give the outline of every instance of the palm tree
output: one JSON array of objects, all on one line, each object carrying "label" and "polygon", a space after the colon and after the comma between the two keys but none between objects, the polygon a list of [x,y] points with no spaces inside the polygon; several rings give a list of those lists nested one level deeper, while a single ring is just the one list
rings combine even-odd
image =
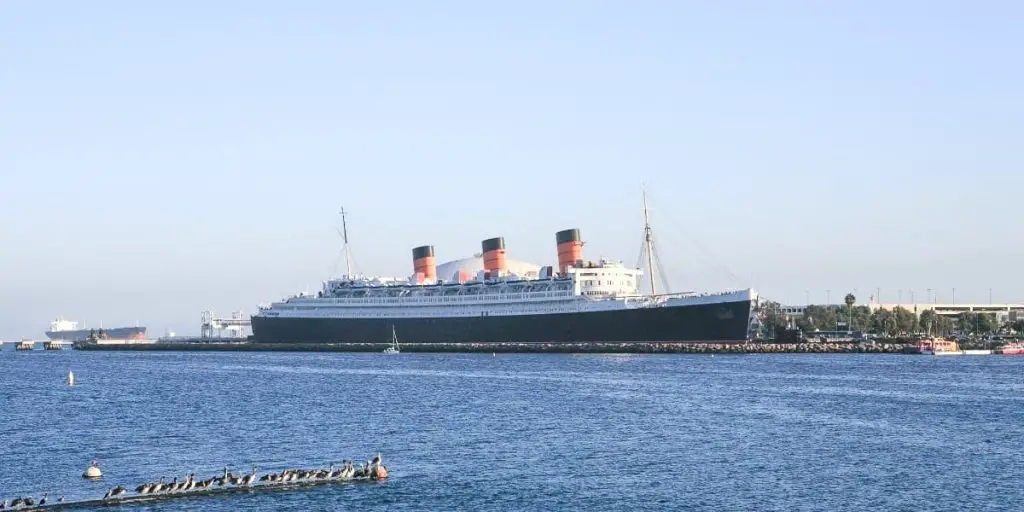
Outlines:
[{"label": "palm tree", "polygon": [[844,301],[847,307],[848,313],[848,330],[851,331],[853,330],[852,323],[852,315],[853,307],[855,304],[855,297],[851,292],[845,295]]}]

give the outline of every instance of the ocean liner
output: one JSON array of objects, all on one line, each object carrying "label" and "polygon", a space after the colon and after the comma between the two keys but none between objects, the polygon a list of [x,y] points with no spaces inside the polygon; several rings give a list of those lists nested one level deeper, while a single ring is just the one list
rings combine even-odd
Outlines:
[{"label": "ocean liner", "polygon": [[145,326],[86,329],[79,329],[77,322],[66,320],[62,318],[57,318],[50,323],[50,329],[44,333],[50,340],[77,341],[84,341],[92,334],[101,335],[106,339],[124,340],[131,339],[140,339],[145,337],[146,331]]},{"label": "ocean liner", "polygon": [[[555,233],[558,266],[543,266],[534,271],[521,264],[510,270],[503,237],[482,240],[482,269],[473,274],[461,266],[448,275],[439,275],[433,245],[412,248],[413,273],[407,278],[353,276],[350,263],[345,277],[325,281],[319,293],[296,295],[260,308],[250,319],[255,342],[294,343],[389,343],[395,330],[405,343],[480,343],[681,342],[741,342],[750,339],[757,327],[757,293],[751,289],[706,293],[655,294],[654,271],[650,271],[651,294],[641,294],[640,283],[645,271],[608,260],[585,261],[580,229],[568,229]],[[645,201],[645,245],[650,263],[652,238]]]}]

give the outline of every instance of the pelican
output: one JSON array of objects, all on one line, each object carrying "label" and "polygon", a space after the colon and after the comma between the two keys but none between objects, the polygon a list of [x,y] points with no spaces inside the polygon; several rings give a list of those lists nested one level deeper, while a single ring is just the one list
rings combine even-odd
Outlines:
[{"label": "pelican", "polygon": [[242,478],[241,479],[241,485],[247,486],[251,486],[256,477],[257,468],[254,464],[250,474]]},{"label": "pelican", "polygon": [[223,486],[227,483],[229,483],[231,478],[231,474],[229,470],[225,465],[222,476],[214,478],[215,483],[219,486]]}]

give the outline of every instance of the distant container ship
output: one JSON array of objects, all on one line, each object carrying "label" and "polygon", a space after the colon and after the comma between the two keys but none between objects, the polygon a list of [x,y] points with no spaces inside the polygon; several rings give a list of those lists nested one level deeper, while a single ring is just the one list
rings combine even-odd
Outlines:
[{"label": "distant container ship", "polygon": [[50,323],[50,329],[45,333],[48,338],[52,340],[77,341],[84,341],[88,339],[91,333],[97,336],[101,335],[106,339],[121,340],[144,339],[146,334],[146,327],[137,326],[133,327],[100,328],[78,329],[78,322],[66,320],[59,317]]},{"label": "distant container ship", "polygon": [[[642,270],[604,259],[596,262],[583,259],[580,229],[566,229],[555,234],[559,267],[537,266],[507,259],[503,237],[483,239],[481,255],[436,266],[434,246],[422,246],[412,249],[413,274],[406,279],[352,276],[326,281],[317,295],[301,294],[262,307],[250,318],[255,342],[291,343],[389,343],[394,328],[403,343],[476,343],[685,342],[741,342],[752,338],[758,326],[757,293],[751,289],[714,293],[640,294]],[[646,254],[652,254],[650,224],[645,221]]]}]

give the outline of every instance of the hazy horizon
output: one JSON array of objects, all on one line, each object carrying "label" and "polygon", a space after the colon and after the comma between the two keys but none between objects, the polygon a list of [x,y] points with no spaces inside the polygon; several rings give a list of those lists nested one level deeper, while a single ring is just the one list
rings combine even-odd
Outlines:
[{"label": "hazy horizon", "polygon": [[320,286],[338,259],[337,211],[345,206],[357,269],[367,274],[406,275],[412,271],[410,248],[432,243],[439,262],[473,255],[483,238],[505,236],[509,257],[539,264],[554,263],[556,230],[581,228],[587,255],[636,263],[642,238],[641,181],[647,183],[658,250],[673,291],[753,287],[764,297],[790,304],[834,302],[853,289],[864,304],[880,287],[883,302],[925,300],[927,287],[939,292],[939,302],[989,302],[1024,302],[1024,243],[1018,223],[1024,178],[1017,140],[1024,127],[1024,73],[1015,65],[1023,40],[1024,5],[1011,2],[864,2],[841,5],[791,2],[520,3],[504,6],[464,2],[380,4],[321,2],[180,2],[162,5],[121,1],[50,4],[15,0],[0,4],[0,185],[0,282],[0,340],[40,336],[57,315],[91,326],[146,325],[151,335],[198,333],[201,310],[254,312],[257,305]]}]

